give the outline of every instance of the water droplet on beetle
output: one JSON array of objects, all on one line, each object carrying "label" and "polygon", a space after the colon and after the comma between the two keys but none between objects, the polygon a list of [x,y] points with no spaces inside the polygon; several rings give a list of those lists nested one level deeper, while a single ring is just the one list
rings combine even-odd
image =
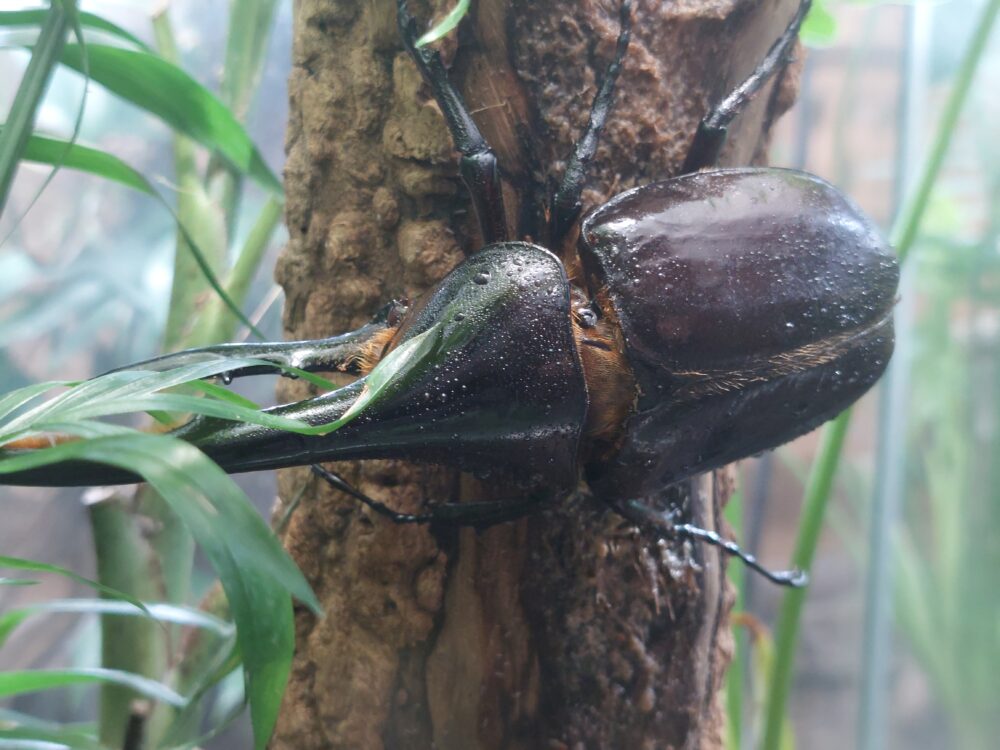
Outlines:
[{"label": "water droplet on beetle", "polygon": [[490,279],[490,274],[487,272],[479,272],[474,275],[473,279],[474,283],[480,285],[484,285],[488,283]]}]

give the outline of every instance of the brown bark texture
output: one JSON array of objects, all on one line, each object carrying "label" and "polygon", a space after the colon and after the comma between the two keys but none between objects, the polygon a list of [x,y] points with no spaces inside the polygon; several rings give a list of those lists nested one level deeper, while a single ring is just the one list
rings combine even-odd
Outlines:
[{"label": "brown bark texture", "polygon": [[[726,616],[732,599],[716,551],[641,536],[585,492],[552,503],[536,516],[479,533],[394,525],[296,469],[280,475],[281,512],[298,499],[283,539],[326,608],[322,620],[299,610],[293,672],[272,746],[275,750],[353,748],[714,748],[722,746],[723,719],[719,691],[732,646]],[[478,247],[478,232],[457,173],[455,153],[440,112],[397,39],[394,0],[297,0],[286,179],[289,241],[275,273],[286,291],[285,325],[288,338],[312,338],[356,328],[388,299],[417,296]],[[528,217],[549,176],[559,176],[614,47],[618,29],[618,0],[478,0],[461,28],[441,44],[454,80],[501,161],[509,215]],[[627,188],[676,174],[699,121],[709,106],[749,73],[784,28],[797,3],[792,0],[635,0],[632,41],[584,198],[590,207]],[[360,488],[405,512],[417,511],[428,499],[510,497],[501,477],[484,483],[438,468],[385,460],[338,468]],[[784,75],[765,90],[733,127],[723,164],[760,162],[771,123],[794,98],[794,76]],[[731,486],[723,471],[673,489],[664,502],[687,503],[694,521],[714,529]],[[411,0],[417,18],[439,18],[452,0]],[[283,400],[304,398],[310,386],[297,381],[282,385]]]}]

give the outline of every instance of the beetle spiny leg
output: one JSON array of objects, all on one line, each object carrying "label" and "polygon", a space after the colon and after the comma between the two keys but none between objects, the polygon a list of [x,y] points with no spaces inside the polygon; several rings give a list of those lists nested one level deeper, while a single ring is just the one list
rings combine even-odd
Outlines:
[{"label": "beetle spiny leg", "polygon": [[370,497],[354,487],[337,474],[317,464],[312,464],[311,468],[312,472],[339,490],[351,496],[380,514],[399,524],[428,523],[434,520],[433,513],[417,514],[406,514],[397,512],[383,503]]},{"label": "beetle spiny leg", "polygon": [[734,90],[706,114],[700,123],[694,139],[686,157],[681,174],[687,174],[716,164],[727,135],[728,127],[766,83],[787,62],[801,25],[810,8],[812,0],[801,0],[799,7],[788,26],[752,73]]},{"label": "beetle spiny leg", "polygon": [[397,23],[405,48],[417,66],[425,82],[429,85],[445,119],[456,149],[462,154],[459,166],[461,176],[471,196],[483,236],[483,245],[508,240],[507,224],[501,187],[498,162],[492,147],[481,133],[457,90],[452,85],[438,53],[432,49],[416,47],[418,37],[415,20],[408,10],[407,0],[397,0]]},{"label": "beetle spiny leg", "polygon": [[501,500],[455,503],[451,502],[432,504],[428,512],[419,514],[408,514],[397,512],[385,504],[363,493],[338,475],[314,463],[311,467],[313,473],[330,483],[335,488],[349,495],[394,523],[401,524],[435,524],[441,526],[471,527],[479,529],[519,519],[537,510],[542,505],[538,497],[529,497],[507,502]]},{"label": "beetle spiny leg", "polygon": [[579,216],[582,209],[581,195],[585,184],[586,170],[596,151],[600,135],[614,102],[614,88],[629,44],[631,31],[631,0],[623,0],[620,7],[620,29],[615,52],[592,103],[587,128],[575,145],[560,184],[552,197],[551,234],[550,243],[553,248],[559,248],[568,231]]},{"label": "beetle spiny leg", "polygon": [[745,552],[735,542],[724,538],[716,532],[685,523],[675,523],[664,513],[653,509],[635,500],[612,503],[613,509],[629,521],[637,525],[648,528],[673,538],[683,537],[698,540],[714,546],[739,559],[750,568],[776,584],[796,588],[805,587],[808,582],[808,573],[797,569],[773,571],[761,565],[753,555]]},{"label": "beetle spiny leg", "polygon": [[742,550],[734,541],[724,538],[716,532],[685,523],[674,524],[675,533],[679,536],[684,536],[702,541],[717,547],[729,554],[738,558],[750,568],[776,584],[798,588],[808,585],[808,574],[800,569],[782,570],[770,570],[759,563],[755,556]]}]

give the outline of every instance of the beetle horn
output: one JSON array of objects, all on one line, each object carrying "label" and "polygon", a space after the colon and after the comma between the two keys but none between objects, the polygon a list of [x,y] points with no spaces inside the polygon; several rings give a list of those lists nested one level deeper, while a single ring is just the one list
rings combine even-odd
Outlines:
[{"label": "beetle horn", "polygon": [[[270,409],[268,413],[336,427],[326,435],[304,435],[256,425],[199,417],[169,434],[200,448],[230,474],[337,460],[369,458],[400,458],[453,466],[483,474],[495,469],[556,489],[569,489],[577,483],[577,454],[587,408],[586,386],[571,327],[569,284],[560,261],[547,250],[525,243],[503,243],[487,248],[459,266],[413,307],[400,324],[383,358],[368,375],[345,387],[319,397]],[[67,464],[0,476],[4,483],[58,486],[133,482],[137,477],[107,467],[82,463]]]},{"label": "beetle horn", "polygon": [[356,374],[371,368],[365,366],[366,359],[377,358],[380,343],[384,344],[393,330],[401,311],[405,311],[405,304],[394,301],[385,306],[370,322],[351,332],[323,339],[302,341],[224,344],[189,349],[157,357],[112,370],[105,374],[128,370],[165,371],[173,368],[228,358],[253,359],[271,363],[235,368],[225,372],[221,377],[227,381],[237,377],[287,371],[291,368],[312,372],[344,372]]}]

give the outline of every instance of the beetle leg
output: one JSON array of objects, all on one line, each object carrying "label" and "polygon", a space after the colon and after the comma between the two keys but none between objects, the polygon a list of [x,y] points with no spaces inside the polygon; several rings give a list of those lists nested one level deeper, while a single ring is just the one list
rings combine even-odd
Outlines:
[{"label": "beetle leg", "polygon": [[582,209],[581,195],[585,184],[586,170],[596,151],[600,135],[614,101],[614,88],[629,44],[631,28],[631,0],[623,0],[620,7],[620,29],[614,55],[606,70],[604,77],[592,103],[587,128],[575,145],[560,184],[551,200],[550,247],[559,248],[567,233],[579,216]]},{"label": "beetle leg", "polygon": [[431,89],[445,119],[456,148],[462,155],[459,166],[460,173],[473,201],[485,245],[508,240],[506,213],[504,209],[498,162],[493,150],[479,130],[458,92],[451,83],[438,53],[426,47],[419,48],[415,45],[418,38],[415,19],[409,12],[406,0],[397,0],[397,21],[404,45]]},{"label": "beetle leg", "polygon": [[668,514],[655,510],[635,500],[620,501],[611,502],[613,510],[632,523],[672,538],[684,538],[698,540],[719,548],[726,553],[738,558],[750,568],[776,584],[797,588],[804,587],[808,582],[808,574],[798,569],[773,571],[760,564],[756,557],[744,551],[734,542],[724,538],[715,532],[685,523],[675,523],[670,519]]},{"label": "beetle leg", "polygon": [[788,26],[750,76],[705,115],[701,121],[680,173],[685,174],[715,165],[726,139],[728,128],[736,116],[741,113],[750,101],[770,79],[787,63],[801,25],[811,6],[811,0],[801,0],[799,7]]},{"label": "beetle leg", "polygon": [[538,510],[543,503],[537,496],[508,501],[501,500],[457,503],[451,502],[428,505],[429,510],[423,513],[411,514],[397,512],[385,504],[363,493],[337,474],[314,463],[311,467],[314,474],[325,480],[335,488],[356,499],[368,507],[397,524],[431,524],[451,526],[470,526],[479,529],[519,519]]}]

